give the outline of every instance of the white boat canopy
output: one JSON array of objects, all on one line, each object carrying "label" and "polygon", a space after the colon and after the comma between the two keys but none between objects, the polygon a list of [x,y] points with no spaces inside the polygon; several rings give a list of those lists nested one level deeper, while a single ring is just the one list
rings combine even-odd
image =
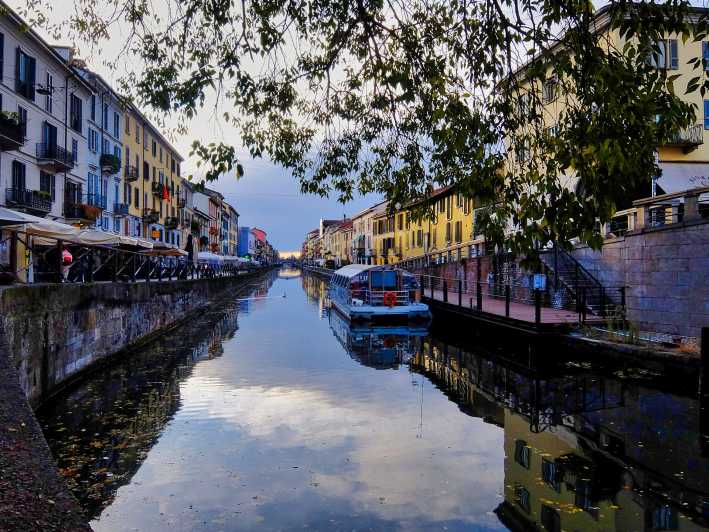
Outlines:
[{"label": "white boat canopy", "polygon": [[351,279],[364,272],[376,269],[392,269],[391,266],[375,265],[351,264],[350,265],[344,266],[334,272],[334,275],[339,275]]}]

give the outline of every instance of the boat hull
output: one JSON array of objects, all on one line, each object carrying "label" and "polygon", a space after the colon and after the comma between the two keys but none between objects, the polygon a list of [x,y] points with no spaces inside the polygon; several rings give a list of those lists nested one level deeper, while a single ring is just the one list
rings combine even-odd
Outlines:
[{"label": "boat hull", "polygon": [[432,318],[428,305],[421,303],[414,303],[407,305],[401,305],[392,307],[365,305],[348,305],[334,299],[331,301],[332,305],[338,312],[346,317],[351,321],[377,321],[381,322],[390,321],[428,321]]}]

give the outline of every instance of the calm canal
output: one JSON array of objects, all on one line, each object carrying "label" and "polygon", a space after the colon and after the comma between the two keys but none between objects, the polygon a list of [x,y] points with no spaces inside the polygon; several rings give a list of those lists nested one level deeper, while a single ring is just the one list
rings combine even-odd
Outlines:
[{"label": "calm canal", "polygon": [[547,530],[705,530],[709,517],[709,457],[694,383],[687,383],[686,391],[657,390],[657,377],[635,368],[598,368],[584,361],[546,367],[542,373],[506,354],[446,340],[443,334],[403,328],[387,330],[354,330],[328,310],[323,281],[285,268],[254,286],[252,294],[231,298],[122,361],[95,373],[39,413],[42,426],[63,475],[91,518],[94,530],[126,531],[241,530],[531,530],[533,524]]}]

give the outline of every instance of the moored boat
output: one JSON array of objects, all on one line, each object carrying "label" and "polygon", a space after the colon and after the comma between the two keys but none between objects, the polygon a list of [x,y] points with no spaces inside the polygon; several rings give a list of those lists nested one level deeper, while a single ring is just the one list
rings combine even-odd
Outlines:
[{"label": "moored boat", "polygon": [[330,280],[329,297],[334,308],[352,321],[359,320],[378,320],[395,318],[413,320],[428,320],[431,316],[428,306],[416,300],[416,280],[411,274],[385,265],[367,265],[353,264],[341,268],[334,272]]}]

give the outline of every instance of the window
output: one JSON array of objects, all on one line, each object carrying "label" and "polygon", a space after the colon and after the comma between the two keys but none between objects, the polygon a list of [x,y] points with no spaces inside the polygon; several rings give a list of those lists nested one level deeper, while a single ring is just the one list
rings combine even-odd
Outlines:
[{"label": "window", "polygon": [[49,114],[53,113],[53,91],[54,93],[53,77],[48,71],[46,74],[46,87],[48,93],[45,97],[45,109]]},{"label": "window", "polygon": [[461,243],[462,241],[462,221],[458,221],[456,222],[455,223],[455,242],[457,243]]},{"label": "window", "polygon": [[153,157],[156,157],[157,153],[157,144],[155,140],[153,140],[152,143],[152,153]]},{"label": "window", "polygon": [[703,42],[702,43],[702,50],[703,66],[705,70],[709,70],[709,42],[705,41]]},{"label": "window", "polygon": [[558,137],[560,128],[559,127],[558,123],[546,129],[548,137],[552,139]]},{"label": "window", "polygon": [[529,141],[528,139],[523,139],[516,144],[515,151],[515,156],[518,163],[526,162],[530,158]]},{"label": "window", "polygon": [[162,164],[163,161],[163,150],[161,146],[159,149],[159,159]]},{"label": "window", "polygon": [[557,95],[557,83],[556,79],[552,79],[545,81],[542,87],[542,95],[544,103],[549,103],[555,100]]},{"label": "window", "polygon": [[115,138],[119,138],[120,136],[120,117],[118,113],[114,112],[113,117],[113,133]]},{"label": "window", "polygon": [[129,116],[126,116],[125,119],[125,132],[127,135],[130,134],[130,120]]},{"label": "window", "polygon": [[76,139],[72,139],[72,159],[74,163],[78,163],[78,153],[79,149],[78,146],[78,142]]},{"label": "window", "polygon": [[108,104],[104,103],[102,109],[102,128],[105,130],[109,129],[108,128]]},{"label": "window", "polygon": [[120,146],[116,145],[114,145],[114,151],[113,149],[114,155],[120,162],[122,159],[122,151]]},{"label": "window", "polygon": [[709,130],[709,100],[704,100],[704,128],[705,130]]},{"label": "window", "polygon": [[34,102],[35,94],[35,88],[36,60],[25,53],[18,47],[16,50],[16,56],[15,89],[17,93]]},{"label": "window", "polygon": [[0,32],[0,81],[2,81],[4,77],[4,34]]},{"label": "window", "polygon": [[135,130],[135,142],[138,143],[140,142],[140,127],[139,127],[137,122],[136,121]]},{"label": "window", "polygon": [[92,93],[91,97],[90,110],[90,114],[91,120],[95,122],[96,118],[96,95]]},{"label": "window", "polygon": [[450,195],[446,197],[447,218],[449,220],[453,219],[452,218],[452,196]]},{"label": "window", "polygon": [[88,130],[88,148],[91,152],[96,153],[98,149],[98,132],[90,127]]},{"label": "window", "polygon": [[675,70],[679,68],[678,49],[677,39],[663,39],[657,42],[648,59],[650,65],[656,68],[662,69]]},{"label": "window", "polygon": [[125,148],[125,173],[127,176],[128,172],[128,168],[130,164],[130,149],[127,145]]},{"label": "window", "polygon": [[74,130],[80,133],[82,132],[82,102],[80,98],[73,94],[71,94],[70,99],[70,122],[69,126]]},{"label": "window", "polygon": [[104,154],[110,154],[110,144],[108,140],[109,139],[103,139],[102,144],[102,149],[101,153]]},{"label": "window", "polygon": [[135,208],[140,208],[140,192],[138,188],[136,187],[134,190],[134,204]]},{"label": "window", "polygon": [[55,175],[40,171],[40,190],[45,193],[49,194],[52,202],[54,202],[56,197],[55,182]]},{"label": "window", "polygon": [[560,532],[561,530],[560,517],[558,511],[553,508],[546,505],[542,505],[541,510],[541,521],[543,528],[551,532]]},{"label": "window", "polygon": [[13,190],[24,190],[26,185],[26,168],[24,164],[18,161],[12,161],[12,186]]},{"label": "window", "polygon": [[150,168],[149,164],[145,161],[143,163],[143,177],[146,181],[150,179]]},{"label": "window", "polygon": [[28,114],[27,109],[23,108],[22,106],[18,106],[18,117],[20,124],[23,137],[27,137],[27,130]]},{"label": "window", "polygon": [[446,245],[450,244],[451,240],[451,226],[450,222],[447,222],[445,228],[445,235]]},{"label": "window", "polygon": [[542,478],[544,481],[546,483],[556,491],[560,493],[560,483],[558,477],[558,470],[557,466],[555,462],[547,459],[542,459]]},{"label": "window", "polygon": [[516,463],[528,469],[530,468],[530,448],[525,441],[521,440],[515,440],[515,454],[514,458]]}]

